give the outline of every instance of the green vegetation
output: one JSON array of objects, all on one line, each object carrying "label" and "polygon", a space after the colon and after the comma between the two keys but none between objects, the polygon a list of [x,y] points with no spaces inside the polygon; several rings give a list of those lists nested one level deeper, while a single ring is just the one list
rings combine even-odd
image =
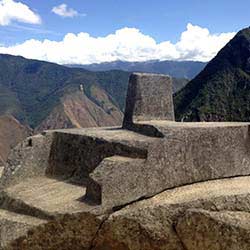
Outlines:
[{"label": "green vegetation", "polygon": [[[8,114],[12,114],[23,123],[27,124],[34,128],[46,117],[57,104],[66,91],[71,91],[74,89],[79,89],[80,84],[83,84],[87,96],[91,99],[91,93],[90,89],[91,85],[97,85],[101,88],[104,88],[106,92],[112,96],[112,100],[122,109],[124,105],[124,92],[126,92],[126,87],[129,74],[128,72],[116,71],[96,73],[82,69],[70,68],[50,63],[33,60],[28,60],[21,57],[18,57],[6,55],[0,55],[0,115],[8,113]],[[116,87],[120,85],[120,89]]]},{"label": "green vegetation", "polygon": [[250,121],[250,35],[250,27],[239,32],[218,54],[205,68],[200,74],[186,85],[183,89],[176,93],[174,97],[176,118],[179,120],[192,121]]},{"label": "green vegetation", "polygon": [[[60,99],[65,93],[69,93],[79,89],[82,84],[85,94],[94,102],[98,105],[103,105],[93,95],[91,88],[96,85],[101,89],[104,89],[107,94],[110,101],[122,110],[124,110],[129,74],[131,73],[117,70],[98,72],[93,72],[85,70],[81,68],[70,68],[51,63],[34,60],[30,60],[20,57],[5,55],[0,55],[0,115],[7,114],[12,114],[21,122],[35,128],[48,116],[55,106],[59,103]],[[180,89],[187,83],[187,79],[174,79],[174,90]]]}]

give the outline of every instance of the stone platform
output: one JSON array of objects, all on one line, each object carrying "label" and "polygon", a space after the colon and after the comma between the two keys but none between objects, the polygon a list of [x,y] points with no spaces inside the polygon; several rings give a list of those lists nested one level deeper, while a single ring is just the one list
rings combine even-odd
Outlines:
[{"label": "stone platform", "polygon": [[[149,136],[124,129],[117,128],[75,129],[50,131],[43,135],[45,142],[50,141],[50,149],[45,157],[43,152],[44,169],[30,176],[25,176],[30,165],[23,163],[22,167],[9,176],[9,172],[4,173],[2,179],[2,185],[7,187],[11,186],[13,197],[24,191],[23,201],[28,200],[28,195],[40,198],[40,192],[49,197],[49,192],[55,190],[56,199],[46,202],[51,205],[62,197],[66,200],[67,195],[58,190],[71,190],[72,184],[72,193],[77,194],[82,203],[97,205],[107,210],[122,206],[145,197],[150,197],[167,189],[193,183],[223,178],[250,175],[250,158],[249,123],[178,123],[170,121],[147,121],[139,124],[149,124],[162,134],[161,138]],[[65,182],[65,188],[48,180],[50,179]],[[39,158],[39,152],[33,152],[33,164],[37,164],[35,156]],[[40,181],[30,180],[35,184],[30,183],[24,178],[41,178]],[[25,192],[31,186],[37,189],[37,194],[31,191]],[[36,137],[32,141],[32,146],[36,148]],[[49,186],[48,190],[42,188]]]},{"label": "stone platform", "polygon": [[[161,101],[148,98],[158,93],[155,88],[150,92],[150,83],[161,90],[170,91],[171,87],[171,78],[162,75],[158,76],[142,74],[137,74],[131,76],[123,127],[56,130],[50,131],[28,138],[13,150],[0,180],[1,191],[0,196],[0,209],[13,215],[10,222],[5,224],[7,228],[17,217],[17,226],[20,218],[31,217],[35,220],[20,228],[24,235],[27,230],[43,224],[41,231],[45,234],[51,230],[50,225],[58,224],[66,230],[76,230],[74,222],[78,220],[79,234],[85,230],[81,227],[89,220],[95,225],[94,235],[107,216],[120,209],[144,199],[154,202],[156,196],[159,203],[166,207],[167,202],[190,203],[198,197],[209,197],[210,193],[216,196],[223,196],[221,188],[236,187],[231,193],[237,192],[239,186],[239,193],[249,192],[247,185],[249,177],[239,177],[250,175],[250,152],[249,123],[178,123],[174,121],[174,116],[171,93],[166,93],[167,97]],[[14,236],[3,241],[3,247],[18,236]],[[104,240],[97,243],[97,249],[108,243]],[[85,249],[91,249],[93,242],[89,242]],[[143,105],[153,105],[149,110]],[[140,89],[146,85],[147,91]],[[232,178],[242,180],[237,183]],[[209,193],[205,190],[208,186]]]}]

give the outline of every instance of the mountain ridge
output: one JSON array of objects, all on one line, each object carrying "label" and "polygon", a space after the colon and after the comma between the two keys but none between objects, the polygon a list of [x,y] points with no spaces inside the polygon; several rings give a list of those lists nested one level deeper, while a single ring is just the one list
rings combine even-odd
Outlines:
[{"label": "mountain ridge", "polygon": [[[93,103],[93,104],[102,108],[100,102],[92,95],[91,90],[92,86],[97,86],[107,96],[106,101],[110,102],[110,105],[117,106],[117,108],[121,108],[123,104],[119,97],[119,93],[116,94],[115,85],[123,85],[119,82],[125,82],[128,78],[128,72],[114,71],[97,73],[88,71],[83,69],[72,69],[59,65],[42,61],[26,59],[22,57],[0,54],[0,115],[8,114],[12,115],[24,124],[27,124],[35,129],[50,113],[53,108],[60,104],[61,98],[69,92],[74,92],[82,86],[85,94]],[[124,90],[127,87],[123,86]],[[114,94],[111,97],[110,93]]]},{"label": "mountain ridge", "polygon": [[118,61],[99,63],[89,64],[83,65],[75,64],[65,66],[76,68],[83,68],[92,71],[100,71],[115,70],[120,70],[132,72],[139,72],[154,73],[167,74],[175,78],[184,78],[191,79],[194,77],[205,67],[206,63],[197,61],[176,61],[166,60],[162,61],[158,60],[149,60],[151,61],[138,62]]},{"label": "mountain ridge", "polygon": [[174,96],[176,116],[177,120],[196,121],[250,121],[250,106],[249,102],[250,98],[250,28],[246,28],[238,32],[234,38],[219,52],[215,58],[211,60],[203,70],[181,90]]}]

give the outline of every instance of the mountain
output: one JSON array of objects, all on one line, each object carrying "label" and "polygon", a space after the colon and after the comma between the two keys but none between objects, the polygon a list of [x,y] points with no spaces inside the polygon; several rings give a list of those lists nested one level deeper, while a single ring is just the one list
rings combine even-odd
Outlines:
[{"label": "mountain", "polygon": [[[51,63],[34,60],[30,60],[20,57],[5,55],[0,55],[0,115],[11,114],[22,123],[27,125],[33,128],[40,127],[45,129],[59,127],[64,123],[68,126],[74,125],[78,123],[84,126],[99,126],[97,125],[107,126],[121,123],[122,115],[120,110],[124,105],[124,100],[123,96],[126,89],[129,73],[120,71],[115,71],[95,73],[82,69],[75,69],[66,67]],[[59,120],[51,121],[52,114],[56,112]],[[82,112],[81,116],[76,114]]]},{"label": "mountain", "polygon": [[173,82],[173,93],[175,93],[182,89],[189,81],[187,78],[172,78]]},{"label": "mountain", "polygon": [[250,28],[246,28],[237,33],[235,37],[221,50],[213,60],[209,62],[202,72],[198,75],[174,96],[175,110],[177,120],[196,121],[250,121]]},{"label": "mountain", "polygon": [[[48,117],[37,127],[36,131],[41,131],[49,129],[62,128],[77,128],[88,127],[109,126],[113,126],[121,124],[122,119],[123,115],[119,108],[112,104],[109,99],[108,95],[101,89],[93,85],[91,88],[91,92],[92,98],[95,97],[95,102],[88,98],[83,92],[79,90],[74,92],[67,93],[60,99],[60,103],[55,107],[53,109]],[[98,101],[99,105],[95,105]]]},{"label": "mountain", "polygon": [[27,127],[22,125],[12,116],[6,116],[8,115],[4,116],[0,116],[0,166],[4,165],[4,164],[11,149],[28,136],[32,134],[32,130]]},{"label": "mountain", "polygon": [[[66,67],[50,63],[34,60],[30,60],[20,57],[5,55],[0,55],[0,165],[3,165],[11,148],[21,141],[31,133],[30,127],[37,132],[48,129],[79,127],[112,126],[121,124],[122,120],[122,114],[121,109],[124,105],[123,100],[120,96],[126,91],[126,83],[129,77],[127,72],[115,71],[97,73],[91,72],[81,69],[70,69]],[[116,91],[120,85],[120,92]]]},{"label": "mountain", "polygon": [[[0,54],[0,115],[11,115],[24,124],[38,131],[49,129],[75,127],[110,126],[121,124],[122,118],[122,111],[124,110],[128,81],[130,73],[125,71],[117,70],[94,72],[79,68],[71,68],[51,63],[35,60],[26,59],[22,57]],[[188,80],[183,78],[179,79],[174,78],[174,82],[173,91],[175,92],[187,84]]]},{"label": "mountain", "polygon": [[66,65],[72,67],[80,67],[88,70],[95,71],[119,70],[127,71],[132,72],[143,72],[154,73],[167,74],[173,77],[178,78],[184,78],[191,79],[195,77],[207,64],[203,62],[191,61],[163,61],[153,60],[155,61],[138,62],[134,62],[118,61],[102,63],[98,64],[80,65]]}]

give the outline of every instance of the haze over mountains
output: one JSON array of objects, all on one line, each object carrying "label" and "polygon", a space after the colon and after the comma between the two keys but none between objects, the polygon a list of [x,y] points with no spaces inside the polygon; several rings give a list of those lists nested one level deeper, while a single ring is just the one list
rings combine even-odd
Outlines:
[{"label": "haze over mountains", "polygon": [[171,76],[176,78],[180,78],[193,79],[207,64],[203,62],[193,61],[166,61],[152,60],[154,61],[136,62],[116,61],[97,64],[77,65],[66,65],[72,67],[80,67],[88,70],[97,71],[120,70],[132,72],[141,72],[154,73],[167,74]]}]

